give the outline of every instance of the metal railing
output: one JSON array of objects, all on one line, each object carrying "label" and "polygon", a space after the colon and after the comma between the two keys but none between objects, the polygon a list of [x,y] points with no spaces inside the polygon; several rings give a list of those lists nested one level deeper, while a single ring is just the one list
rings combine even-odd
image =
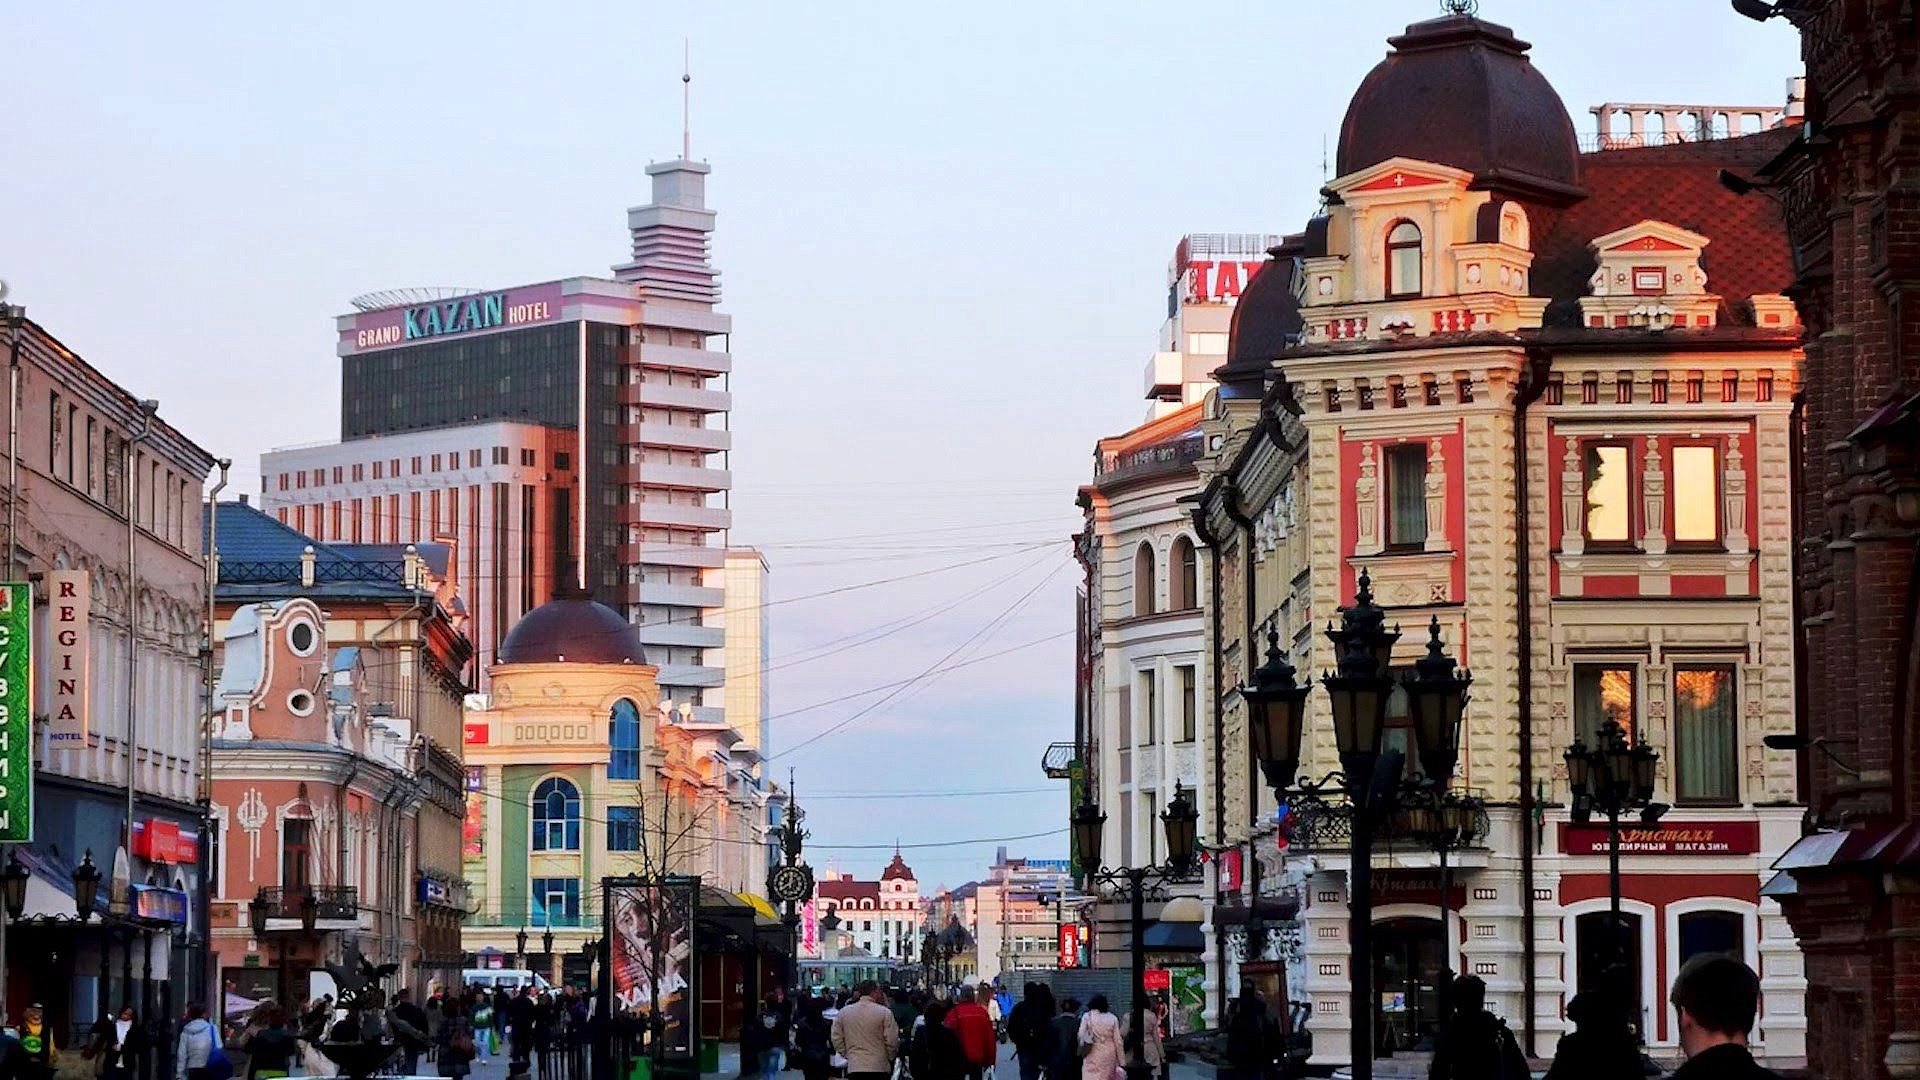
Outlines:
[{"label": "metal railing", "polygon": [[[316,581],[406,585],[404,562],[376,562],[327,559],[315,562],[314,572]],[[301,561],[253,561],[249,562],[222,560],[219,565],[219,580],[221,584],[275,584],[303,581],[303,566]]]},{"label": "metal railing", "polygon": [[357,886],[313,886],[306,888],[265,887],[258,890],[257,897],[267,906],[268,918],[302,919],[305,897],[311,893],[316,906],[315,917],[322,920],[357,920],[359,911]]},{"label": "metal railing", "polygon": [[1123,453],[1101,455],[1096,467],[1096,478],[1101,481],[1110,481],[1152,474],[1163,471],[1177,471],[1204,456],[1204,440],[1197,434]]}]

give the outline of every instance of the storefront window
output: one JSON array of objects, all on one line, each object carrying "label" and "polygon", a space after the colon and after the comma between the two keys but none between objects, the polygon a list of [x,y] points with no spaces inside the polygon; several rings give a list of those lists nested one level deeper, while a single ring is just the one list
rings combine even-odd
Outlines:
[{"label": "storefront window", "polygon": [[1597,745],[1601,728],[1610,720],[1616,722],[1631,740],[1636,730],[1635,667],[1622,664],[1575,664],[1574,672],[1575,735],[1590,747]]},{"label": "storefront window", "polygon": [[1729,665],[1707,665],[1703,666],[1676,666],[1674,674],[1675,759],[1676,799],[1682,803],[1731,803],[1737,801],[1738,752],[1733,666]]},{"label": "storefront window", "polygon": [[1744,919],[1739,913],[1724,911],[1698,911],[1682,914],[1678,920],[1679,942],[1679,964],[1683,965],[1696,956],[1709,955],[1724,955],[1744,962]]}]

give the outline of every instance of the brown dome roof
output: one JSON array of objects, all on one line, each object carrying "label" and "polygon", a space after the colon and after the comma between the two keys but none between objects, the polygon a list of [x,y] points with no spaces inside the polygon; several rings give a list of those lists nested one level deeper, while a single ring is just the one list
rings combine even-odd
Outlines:
[{"label": "brown dome roof", "polygon": [[1403,35],[1389,39],[1392,50],[1365,78],[1352,99],[1341,130],[1337,154],[1337,174],[1345,176],[1398,156],[1456,167],[1475,174],[1477,187],[1554,204],[1564,204],[1581,197],[1579,145],[1574,126],[1559,95],[1525,55],[1530,48],[1506,27],[1467,16],[1453,15],[1410,25]]},{"label": "brown dome roof", "polygon": [[913,872],[904,862],[900,853],[897,849],[891,863],[883,870],[881,881],[894,880],[915,880]]},{"label": "brown dome roof", "polygon": [[498,663],[509,664],[566,662],[592,664],[647,664],[638,632],[617,610],[583,596],[556,598],[527,614],[512,627],[498,649]]}]

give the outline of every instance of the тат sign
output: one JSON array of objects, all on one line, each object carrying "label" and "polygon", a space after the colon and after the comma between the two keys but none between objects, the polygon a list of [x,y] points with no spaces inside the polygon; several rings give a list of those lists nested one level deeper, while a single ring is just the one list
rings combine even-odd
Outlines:
[{"label": "\u0442\u0430\u0442 sign", "polygon": [[25,582],[0,583],[0,843],[30,842],[33,834],[31,638],[33,613],[31,586]]}]

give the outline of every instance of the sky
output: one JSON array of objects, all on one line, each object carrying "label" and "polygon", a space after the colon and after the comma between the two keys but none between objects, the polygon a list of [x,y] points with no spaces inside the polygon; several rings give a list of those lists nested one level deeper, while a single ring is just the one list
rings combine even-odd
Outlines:
[{"label": "sky", "polygon": [[[628,256],[624,209],[647,200],[646,164],[678,156],[683,56],[691,55],[692,156],[708,161],[724,309],[734,317],[734,543],[762,546],[773,569],[772,770],[798,783],[815,867],[872,875],[901,843],[925,888],[979,877],[1002,837],[1013,855],[1063,856],[1067,795],[1038,768],[1046,744],[1071,738],[1074,491],[1090,474],[1093,441],[1143,420],[1142,375],[1164,315],[1167,262],[1184,232],[1295,232],[1312,212],[1348,97],[1403,25],[1438,13],[1435,0],[976,3],[461,3],[340,1],[323,6],[31,4],[9,14],[0,80],[0,274],[33,318],[233,467],[236,490],[257,493],[261,450],[337,439],[339,376],[332,321],[362,291],[427,284],[485,288],[605,272]],[[1482,16],[1515,27],[1585,133],[1595,103],[1778,104],[1799,66],[1792,32],[1740,18],[1718,0],[1482,0]]]}]

